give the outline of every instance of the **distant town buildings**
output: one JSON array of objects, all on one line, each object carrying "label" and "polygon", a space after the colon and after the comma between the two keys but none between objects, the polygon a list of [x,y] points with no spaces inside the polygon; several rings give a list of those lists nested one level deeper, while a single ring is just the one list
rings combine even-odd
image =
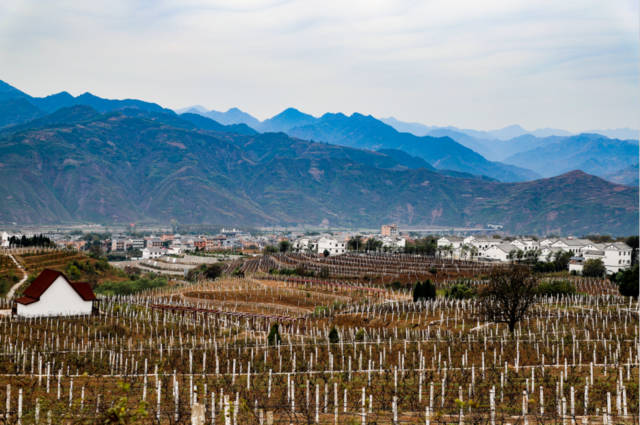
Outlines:
[{"label": "distant town buildings", "polygon": [[456,259],[472,259],[505,262],[520,259],[536,259],[543,262],[552,261],[560,252],[569,252],[572,256],[570,264],[570,270],[581,274],[584,261],[591,259],[601,260],[605,266],[608,274],[615,273],[630,266],[632,262],[632,248],[622,242],[598,243],[585,239],[566,237],[568,238],[549,238],[538,241],[530,238],[519,238],[511,240],[477,238],[473,236],[465,238],[453,236],[447,236],[437,239],[438,254]]},{"label": "distant town buildings", "polygon": [[381,228],[381,236],[384,237],[397,237],[398,235],[398,228],[397,224],[391,224],[389,225],[382,225]]}]

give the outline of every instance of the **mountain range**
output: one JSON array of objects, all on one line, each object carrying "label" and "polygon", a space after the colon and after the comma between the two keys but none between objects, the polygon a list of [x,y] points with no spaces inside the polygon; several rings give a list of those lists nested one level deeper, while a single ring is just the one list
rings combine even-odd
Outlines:
[{"label": "mountain range", "polygon": [[[226,113],[210,111],[200,107],[191,111],[211,117],[219,117],[223,123],[245,123],[258,131],[282,131],[292,136],[365,149],[399,149],[425,160],[437,169],[447,169],[485,176],[507,182],[531,180],[542,176],[549,177],[576,169],[605,178],[612,175],[619,175],[617,183],[632,185],[638,179],[629,173],[617,173],[622,169],[638,163],[638,131],[630,129],[600,130],[589,133],[574,134],[560,129],[546,128],[528,131],[517,125],[489,131],[482,131],[452,127],[441,127],[403,122],[391,117],[380,119],[356,113],[350,116],[329,113],[317,118],[293,108],[289,108],[273,117],[261,122],[249,114],[233,108]],[[612,136],[628,136],[625,140]],[[449,140],[436,142],[436,138]]]},{"label": "mountain range", "polygon": [[[91,95],[36,98],[0,86],[0,103],[7,105],[17,101],[33,114],[13,114],[15,120],[0,130],[0,223],[18,222],[22,224],[73,222],[128,223],[133,221],[230,224],[245,225],[269,225],[322,224],[357,227],[393,222],[411,226],[482,227],[489,223],[503,225],[506,231],[517,233],[591,233],[632,234],[638,232],[638,188],[619,185],[576,170],[551,178],[509,184],[447,167],[458,164],[475,169],[494,166],[478,154],[448,138],[418,137],[397,131],[371,116],[331,114],[316,118],[291,108],[265,123],[276,132],[260,132],[242,123],[223,124],[196,113],[177,114],[156,104],[133,100],[107,100]],[[50,111],[59,98],[73,104]]]}]

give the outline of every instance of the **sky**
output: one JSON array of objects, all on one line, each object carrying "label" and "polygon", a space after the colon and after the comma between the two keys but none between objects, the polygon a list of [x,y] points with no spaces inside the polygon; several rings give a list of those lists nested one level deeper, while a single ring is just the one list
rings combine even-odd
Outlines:
[{"label": "sky", "polygon": [[577,132],[597,128],[639,127],[640,85],[639,11],[638,0],[482,0],[361,1],[271,0],[200,1],[196,0],[59,0],[48,2],[37,0],[1,0],[0,5],[0,79],[32,95],[43,96],[65,90],[76,96],[87,91],[106,98],[140,98],[174,109],[198,104],[217,111],[236,106],[264,120],[290,106],[318,116],[326,112],[358,112],[433,125],[453,125],[466,128],[491,129],[517,123],[528,129],[551,127]]}]

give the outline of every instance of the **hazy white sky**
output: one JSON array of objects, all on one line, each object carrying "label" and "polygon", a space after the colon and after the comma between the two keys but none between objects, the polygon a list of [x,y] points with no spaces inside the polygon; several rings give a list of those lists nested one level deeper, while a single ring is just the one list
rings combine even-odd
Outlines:
[{"label": "hazy white sky", "polygon": [[88,91],[103,97],[145,99],[172,108],[199,104],[211,109],[225,110],[234,105],[263,119],[291,106],[316,115],[329,111],[359,112],[434,125],[455,125],[468,128],[489,129],[517,123],[527,128],[556,127],[576,131],[598,128],[638,127],[640,92],[639,15],[638,0],[460,0],[384,1],[246,0],[220,1],[188,0],[1,0],[0,5],[0,78],[32,95],[41,96],[65,90],[75,95]]}]

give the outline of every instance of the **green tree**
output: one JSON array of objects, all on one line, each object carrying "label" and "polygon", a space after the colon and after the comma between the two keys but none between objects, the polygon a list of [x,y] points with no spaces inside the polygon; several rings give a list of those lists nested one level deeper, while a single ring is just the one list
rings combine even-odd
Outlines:
[{"label": "green tree", "polygon": [[638,262],[629,269],[623,270],[619,272],[615,275],[614,280],[618,285],[620,294],[624,296],[630,296],[636,298],[638,298],[640,291],[640,284],[639,267]]},{"label": "green tree", "polygon": [[423,238],[414,240],[406,243],[405,249],[405,253],[412,254],[418,254],[430,256],[434,256],[437,251],[437,238],[430,236]]},{"label": "green tree", "polygon": [[362,236],[358,235],[349,239],[347,242],[347,250],[354,251],[360,251],[362,248],[363,244],[362,240]]},{"label": "green tree", "polygon": [[278,251],[282,253],[285,253],[290,251],[291,249],[291,243],[287,240],[283,240],[279,242],[278,247]]},{"label": "green tree", "polygon": [[382,241],[378,240],[374,238],[370,238],[366,241],[365,246],[365,250],[367,251],[374,252],[382,248]]},{"label": "green tree", "polygon": [[221,276],[223,270],[221,265],[219,264],[210,264],[205,269],[203,274],[207,279],[212,280],[216,279],[217,277]]},{"label": "green tree", "polygon": [[625,243],[632,248],[632,253],[631,264],[637,264],[638,260],[639,238],[638,236],[631,236],[625,239]]},{"label": "green tree", "polygon": [[276,247],[272,245],[268,245],[264,247],[263,252],[265,254],[274,254],[279,252],[279,249]]},{"label": "green tree", "polygon": [[582,275],[588,277],[603,277],[606,273],[606,269],[604,264],[602,260],[598,259],[590,259],[585,261],[583,267]]},{"label": "green tree", "polygon": [[81,273],[77,265],[73,264],[69,264],[66,271],[68,276],[71,280],[76,280],[80,279],[81,275]]}]

